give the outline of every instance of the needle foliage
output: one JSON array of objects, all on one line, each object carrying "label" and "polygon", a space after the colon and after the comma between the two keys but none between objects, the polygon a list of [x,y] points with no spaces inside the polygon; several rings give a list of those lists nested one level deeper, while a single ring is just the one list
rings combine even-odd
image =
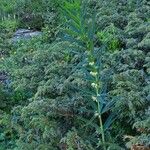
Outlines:
[{"label": "needle foliage", "polygon": [[[0,150],[124,150],[142,148],[147,150],[150,145],[150,121],[149,117],[150,113],[150,10],[150,4],[148,0],[129,0],[125,1],[119,0],[49,0],[28,0],[0,1],[0,104]],[[21,40],[15,44],[10,41],[16,30],[21,28],[25,28],[42,31],[42,35],[28,40]]]}]

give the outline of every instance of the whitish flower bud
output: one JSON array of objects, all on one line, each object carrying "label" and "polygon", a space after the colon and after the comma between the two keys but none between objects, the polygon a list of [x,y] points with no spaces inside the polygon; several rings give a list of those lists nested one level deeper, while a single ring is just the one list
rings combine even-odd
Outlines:
[{"label": "whitish flower bud", "polygon": [[93,66],[94,64],[94,62],[90,62],[89,65]]},{"label": "whitish flower bud", "polygon": [[98,116],[99,116],[99,112],[98,114],[97,112],[93,115]]},{"label": "whitish flower bud", "polygon": [[90,85],[94,88],[97,88],[99,86],[95,83],[93,83]]},{"label": "whitish flower bud", "polygon": [[91,72],[89,73],[93,76],[96,76],[97,74],[97,72]]},{"label": "whitish flower bud", "polygon": [[97,102],[97,97],[93,96],[92,95],[92,100]]}]

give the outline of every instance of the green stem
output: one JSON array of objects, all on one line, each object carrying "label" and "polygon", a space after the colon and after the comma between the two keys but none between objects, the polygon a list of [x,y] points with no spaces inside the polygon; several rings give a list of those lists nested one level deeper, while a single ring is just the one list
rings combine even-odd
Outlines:
[{"label": "green stem", "polygon": [[[100,108],[100,104],[98,100],[97,101],[98,111],[99,117],[98,115],[100,128],[101,130],[102,142],[104,150],[106,150],[107,149],[105,145],[105,136],[103,124],[101,112]],[[99,87],[100,89],[99,84],[97,88],[96,86],[96,94],[98,98],[99,95]],[[99,82],[97,75],[96,77],[96,83],[98,83],[98,80]]]},{"label": "green stem", "polygon": [[100,114],[99,117],[100,126],[101,130],[102,140],[104,150],[106,150],[105,141],[104,128],[103,127],[102,116]]}]

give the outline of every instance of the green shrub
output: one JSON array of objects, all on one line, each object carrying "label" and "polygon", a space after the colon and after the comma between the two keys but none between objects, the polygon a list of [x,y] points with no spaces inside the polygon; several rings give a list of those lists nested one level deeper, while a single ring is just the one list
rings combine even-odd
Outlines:
[{"label": "green shrub", "polygon": [[17,29],[18,25],[18,21],[14,19],[8,19],[10,18],[6,19],[1,22],[0,23],[0,28],[2,28],[4,30],[8,31],[12,33]]}]

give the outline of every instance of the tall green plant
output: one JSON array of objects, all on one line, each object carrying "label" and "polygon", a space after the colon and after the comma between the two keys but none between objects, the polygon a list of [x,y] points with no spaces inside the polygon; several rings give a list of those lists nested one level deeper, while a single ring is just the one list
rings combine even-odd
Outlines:
[{"label": "tall green plant", "polygon": [[[89,84],[90,91],[89,92],[90,100],[89,104],[90,103],[92,102],[93,108],[92,112],[94,112],[93,115],[92,120],[91,118],[90,123],[93,120],[98,120],[98,124],[95,125],[97,130],[101,136],[100,141],[98,144],[98,148],[101,144],[102,145],[104,150],[108,149],[107,148],[106,143],[106,132],[113,120],[113,115],[108,115],[106,119],[102,118],[104,114],[110,114],[112,106],[113,106],[113,101],[111,100],[106,100],[108,99],[106,83],[103,81],[103,77],[101,75],[101,69],[103,68],[99,53],[103,53],[104,52],[100,49],[97,50],[95,47],[95,40],[96,30],[94,16],[88,19],[86,15],[85,5],[84,1],[83,3],[79,0],[76,1],[69,1],[71,2],[65,1],[62,9],[65,16],[67,27],[66,25],[64,39],[69,42],[73,45],[77,46],[76,49],[81,50],[84,54],[84,61],[83,59],[84,65],[81,67],[83,71],[84,70],[86,80]],[[85,95],[88,92],[83,90]],[[82,8],[82,5],[84,5],[84,8]],[[97,125],[99,126],[97,129]],[[83,119],[86,121],[88,120]]]}]

